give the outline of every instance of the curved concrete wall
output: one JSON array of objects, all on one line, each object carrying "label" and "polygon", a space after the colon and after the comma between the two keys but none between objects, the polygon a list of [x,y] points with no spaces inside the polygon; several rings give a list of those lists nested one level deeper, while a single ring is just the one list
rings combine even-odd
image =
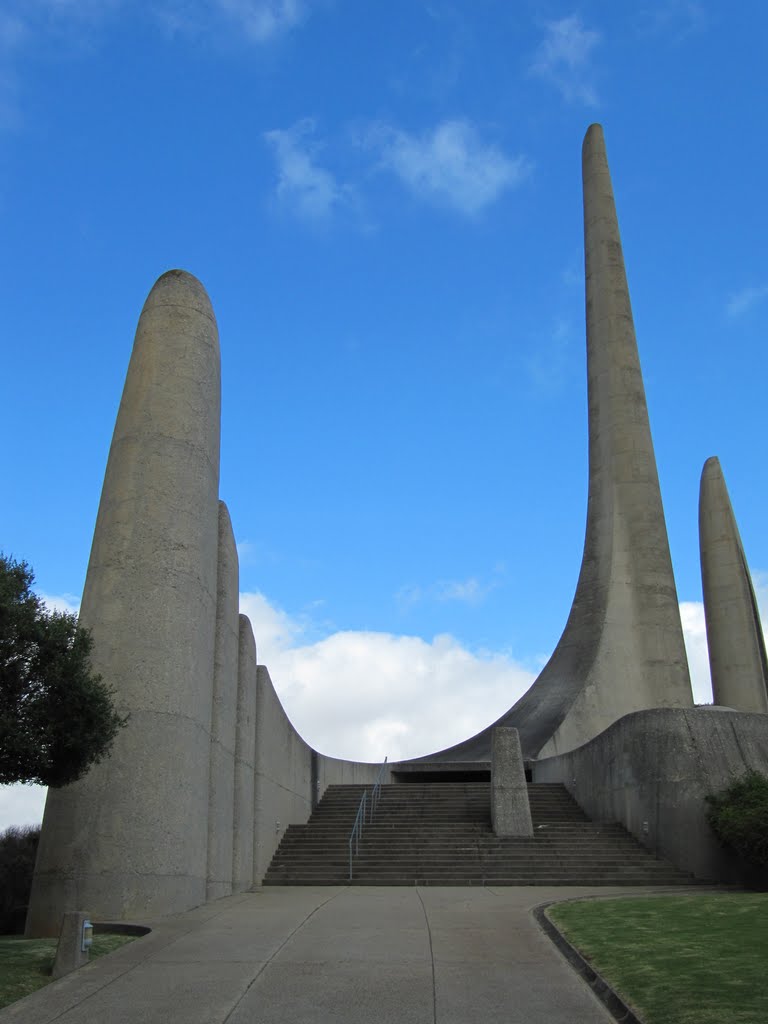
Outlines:
[{"label": "curved concrete wall", "polygon": [[79,619],[93,634],[92,666],[115,690],[118,709],[130,712],[130,723],[117,736],[110,759],[94,767],[83,780],[61,790],[49,790],[28,918],[28,935],[58,934],[63,910],[86,908],[101,919],[154,916],[194,906],[205,900],[211,703],[216,603],[220,398],[219,339],[214,315],[203,286],[188,273],[172,271],[163,275],[150,292],[140,318],[108,460]]},{"label": "curved concrete wall", "polygon": [[721,847],[706,821],[706,795],[721,791],[749,769],[768,774],[768,716],[706,708],[647,710],[627,715],[590,742],[563,755],[540,760],[534,764],[534,782],[562,782],[594,821],[620,822],[645,846],[701,880],[740,882],[743,867]]},{"label": "curved concrete wall", "polygon": [[741,711],[768,713],[768,666],[760,616],[744,551],[719,460],[713,456],[705,464],[701,475],[699,512],[700,551],[704,606],[714,703]]},{"label": "curved concrete wall", "polygon": [[315,752],[295,730],[276,693],[266,666],[259,665],[256,695],[256,752],[254,806],[254,856],[253,877],[256,883],[260,882],[288,825],[305,823],[329,784],[373,783],[380,769],[380,765],[335,759]]},{"label": "curved concrete wall", "polygon": [[218,580],[212,707],[209,796],[207,900],[227,896],[232,892],[235,747],[239,652],[239,574],[237,550],[229,513],[225,504],[219,501],[218,540]]}]

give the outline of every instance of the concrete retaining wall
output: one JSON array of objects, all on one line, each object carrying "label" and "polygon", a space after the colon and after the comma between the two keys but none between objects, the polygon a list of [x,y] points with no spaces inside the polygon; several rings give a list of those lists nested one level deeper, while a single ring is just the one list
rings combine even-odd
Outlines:
[{"label": "concrete retaining wall", "polygon": [[559,756],[533,763],[534,782],[562,782],[594,821],[620,821],[645,847],[701,880],[731,882],[743,881],[743,865],[723,850],[707,823],[705,796],[722,790],[750,769],[768,774],[768,716],[707,708],[689,709],[656,709],[628,714],[584,746]]}]

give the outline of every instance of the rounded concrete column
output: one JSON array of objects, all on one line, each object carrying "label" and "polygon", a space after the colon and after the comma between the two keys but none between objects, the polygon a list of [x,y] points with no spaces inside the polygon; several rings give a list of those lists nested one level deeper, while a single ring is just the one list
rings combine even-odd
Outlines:
[{"label": "rounded concrete column", "polygon": [[84,779],[59,791],[49,790],[27,925],[28,935],[57,934],[63,911],[86,906],[94,916],[109,919],[155,916],[184,910],[205,901],[211,710],[216,611],[220,408],[220,363],[217,325],[203,285],[187,273],[173,269],[155,283],[141,313],[109,455],[79,619],[93,634],[92,666],[116,692],[117,708],[131,714],[128,726],[118,734],[110,759],[94,767]]},{"label": "rounded concrete column", "polygon": [[719,460],[713,456],[706,461],[701,476],[699,510],[700,552],[706,627],[714,703],[745,712],[768,713],[768,666],[760,616],[741,540]]},{"label": "rounded concrete column", "polygon": [[233,844],[234,769],[238,674],[239,622],[239,571],[237,550],[229,513],[224,502],[219,502],[218,584],[211,734],[211,759],[208,828],[208,866],[207,897],[208,901],[230,895],[232,888]]},{"label": "rounded concrete column", "polygon": [[256,648],[252,626],[247,616],[241,614],[239,618],[240,626],[239,658],[235,739],[233,847],[232,886],[235,892],[246,890],[253,884],[254,860],[253,854],[254,832],[254,809],[257,669]]}]

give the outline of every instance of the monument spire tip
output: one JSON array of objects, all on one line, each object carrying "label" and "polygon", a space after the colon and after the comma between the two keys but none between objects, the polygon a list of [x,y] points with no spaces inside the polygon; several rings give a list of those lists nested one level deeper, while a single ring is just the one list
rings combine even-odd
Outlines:
[{"label": "monument spire tip", "polygon": [[582,150],[584,155],[589,151],[593,151],[597,149],[605,150],[605,143],[602,124],[598,123],[593,123],[588,128],[584,137]]},{"label": "monument spire tip", "polygon": [[150,291],[145,303],[144,309],[154,306],[178,306],[197,310],[211,320],[215,321],[210,299],[203,284],[193,274],[181,269],[170,269],[161,275],[156,281]]}]

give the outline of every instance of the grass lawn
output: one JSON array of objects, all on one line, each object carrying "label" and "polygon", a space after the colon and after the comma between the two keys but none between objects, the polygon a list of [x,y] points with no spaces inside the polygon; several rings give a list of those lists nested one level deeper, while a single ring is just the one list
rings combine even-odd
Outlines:
[{"label": "grass lawn", "polygon": [[765,978],[768,967],[768,893],[704,893],[636,898],[571,902],[550,907],[547,913],[576,948],[648,1024],[766,1024],[768,1020],[768,989]]},{"label": "grass lawn", "polygon": [[[17,936],[0,936],[0,1008],[5,1006],[37,990],[51,981],[50,972],[54,961],[58,939],[27,940]],[[90,956],[91,960],[110,952],[132,940],[136,936],[111,934],[99,934],[94,936]]]}]

